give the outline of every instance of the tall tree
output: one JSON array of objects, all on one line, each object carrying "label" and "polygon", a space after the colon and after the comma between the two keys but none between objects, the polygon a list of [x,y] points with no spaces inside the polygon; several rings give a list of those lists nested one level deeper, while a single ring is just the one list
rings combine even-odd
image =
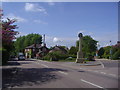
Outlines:
[{"label": "tall tree", "polygon": [[72,46],[69,51],[69,54],[74,55],[78,54],[77,53],[77,48],[74,46]]},{"label": "tall tree", "polygon": [[101,59],[102,57],[103,56],[105,51],[103,47],[101,47],[98,51],[98,57],[99,55]]},{"label": "tall tree", "polygon": [[25,36],[21,36],[18,38],[16,40],[14,44],[16,51],[17,52],[23,52],[26,46],[27,47],[28,46],[36,43],[37,44],[42,44],[42,36],[39,34],[35,34],[31,33],[33,34],[29,34]]},{"label": "tall tree", "polygon": [[[15,35],[19,34],[18,33],[18,32],[14,30],[19,27],[16,27],[18,26],[13,24],[17,21],[14,19],[10,19],[8,18],[5,20],[0,19],[0,27],[1,25],[0,30],[0,36],[3,36],[1,37],[0,38],[2,41],[2,61],[3,59],[2,63],[5,64],[7,62],[11,52],[14,48],[13,45],[14,42],[12,41],[15,39]],[[2,10],[0,10],[0,18],[2,18],[3,14],[2,15]]]}]

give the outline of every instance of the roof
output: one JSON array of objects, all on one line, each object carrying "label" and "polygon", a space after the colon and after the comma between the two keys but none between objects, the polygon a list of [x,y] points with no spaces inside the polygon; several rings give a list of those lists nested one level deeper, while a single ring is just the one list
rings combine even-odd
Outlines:
[{"label": "roof", "polygon": [[37,49],[44,47],[40,45],[42,44],[33,44],[25,48],[28,49],[39,48]]},{"label": "roof", "polygon": [[49,51],[51,52],[58,51],[62,51],[63,53],[67,53],[67,50],[64,48],[60,46],[56,46],[54,47]]},{"label": "roof", "polygon": [[120,41],[118,41],[116,45],[113,45],[113,47],[119,48],[120,46]]}]

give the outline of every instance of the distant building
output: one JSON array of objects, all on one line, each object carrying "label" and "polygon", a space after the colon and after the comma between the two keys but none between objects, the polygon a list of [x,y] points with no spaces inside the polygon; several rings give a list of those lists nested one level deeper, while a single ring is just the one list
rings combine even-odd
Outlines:
[{"label": "distant building", "polygon": [[113,45],[113,47],[120,48],[120,41],[117,41],[117,44]]},{"label": "distant building", "polygon": [[55,46],[52,48],[51,49],[49,52],[49,53],[52,52],[58,51],[62,53],[63,54],[67,54],[68,50],[67,48],[63,48],[62,46],[56,46],[58,45]]},{"label": "distant building", "polygon": [[25,54],[26,58],[40,58],[47,54],[49,50],[48,49],[45,44],[43,47],[41,44],[34,44],[32,45],[31,45],[25,48]]},{"label": "distant building", "polygon": [[43,43],[41,44],[33,44],[25,48],[25,54],[26,58],[41,58],[46,55],[49,51],[50,50],[46,47],[45,40],[45,35],[43,35]]}]

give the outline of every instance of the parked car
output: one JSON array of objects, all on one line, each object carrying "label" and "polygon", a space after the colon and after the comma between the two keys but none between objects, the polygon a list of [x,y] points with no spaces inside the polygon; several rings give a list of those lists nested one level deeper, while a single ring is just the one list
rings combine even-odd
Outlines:
[{"label": "parked car", "polygon": [[25,56],[23,55],[19,55],[18,58],[18,60],[25,60]]}]

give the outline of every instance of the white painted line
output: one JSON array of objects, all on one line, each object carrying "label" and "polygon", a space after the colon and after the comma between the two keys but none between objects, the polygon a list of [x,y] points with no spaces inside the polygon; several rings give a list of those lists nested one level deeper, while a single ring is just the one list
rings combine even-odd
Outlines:
[{"label": "white painted line", "polygon": [[99,88],[104,88],[100,86],[92,83],[82,79],[80,80],[82,81],[89,84]]},{"label": "white painted line", "polygon": [[79,68],[82,69],[84,68]]},{"label": "white painted line", "polygon": [[85,68],[81,68],[79,69],[88,70]]},{"label": "white painted line", "polygon": [[101,64],[104,69],[104,64],[100,61],[99,61]]},{"label": "white painted line", "polygon": [[42,66],[47,67],[49,66],[42,64],[41,63]]},{"label": "white painted line", "polygon": [[108,74],[115,77],[117,76],[114,74]]},{"label": "white painted line", "polygon": [[57,71],[62,74],[68,75],[69,74],[61,71]]},{"label": "white painted line", "polygon": [[107,74],[104,72],[99,72],[102,74]]}]

